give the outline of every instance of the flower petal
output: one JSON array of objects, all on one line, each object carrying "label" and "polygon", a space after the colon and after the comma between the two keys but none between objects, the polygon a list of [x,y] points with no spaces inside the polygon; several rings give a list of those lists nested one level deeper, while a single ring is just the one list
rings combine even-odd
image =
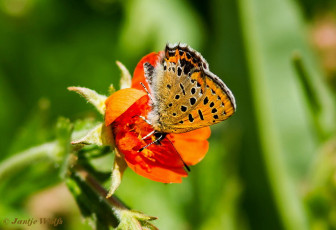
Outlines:
[{"label": "flower petal", "polygon": [[163,52],[164,51],[161,51],[157,53],[153,52],[143,57],[137,65],[133,74],[132,84],[132,88],[135,88],[140,90],[144,90],[140,82],[142,82],[149,91],[149,87],[147,82],[145,79],[143,64],[147,62],[148,62],[152,65],[155,66],[158,60],[158,59]]},{"label": "flower petal", "polygon": [[203,159],[207,152],[209,147],[209,144],[207,140],[210,137],[211,131],[209,127],[205,127],[200,129],[194,130],[186,133],[176,134],[170,134],[167,136],[171,141],[187,165],[194,165],[198,163]]},{"label": "flower petal", "polygon": [[106,107],[105,118],[105,125],[107,126],[111,124],[118,117],[123,113],[137,100],[147,94],[143,91],[142,91],[135,89],[130,88],[126,88],[118,91],[114,93],[109,97],[107,99],[105,102]]},{"label": "flower petal", "polygon": [[153,130],[152,127],[143,120],[140,116],[146,116],[150,108],[148,104],[149,97],[146,94],[137,101],[124,113],[116,119],[112,124],[112,128],[115,139],[116,146],[124,156],[128,166],[134,170],[138,174],[153,180],[165,183],[178,183],[182,181],[182,177],[188,176],[184,169],[184,165],[180,156],[169,139],[165,138],[159,142],[161,144],[153,144],[141,151],[139,150],[153,141],[155,139],[147,138],[145,140],[141,139]]}]

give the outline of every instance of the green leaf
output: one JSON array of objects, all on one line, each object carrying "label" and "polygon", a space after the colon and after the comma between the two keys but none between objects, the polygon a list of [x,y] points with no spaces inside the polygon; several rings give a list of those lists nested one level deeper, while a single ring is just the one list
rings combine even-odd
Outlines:
[{"label": "green leaf", "polygon": [[81,175],[77,173],[72,173],[70,177],[66,179],[66,184],[73,196],[76,201],[79,208],[84,218],[94,226],[98,229],[110,229],[109,226],[116,228],[119,223],[119,221],[113,212],[113,210],[105,199],[91,187]]},{"label": "green leaf", "polygon": [[68,87],[68,90],[73,91],[79,94],[83,97],[97,109],[100,114],[104,115],[105,113],[105,102],[107,97],[103,95],[98,94],[96,91],[86,88],[82,87]]},{"label": "green leaf", "polygon": [[[241,23],[249,73],[249,80],[252,94],[251,95],[255,109],[255,113],[259,139],[262,151],[258,153],[262,159],[277,211],[285,229],[308,229],[308,222],[295,184],[294,175],[303,175],[307,170],[307,166],[302,163],[302,159],[311,157],[316,146],[316,136],[311,132],[310,125],[307,121],[308,116],[307,107],[303,100],[304,94],[295,81],[295,74],[290,64],[290,58],[294,50],[300,50],[306,56],[310,58],[312,54],[303,38],[304,32],[302,18],[292,1],[286,0],[282,1],[272,0],[240,0],[238,4],[241,17]],[[310,65],[314,65],[312,60]]]}]

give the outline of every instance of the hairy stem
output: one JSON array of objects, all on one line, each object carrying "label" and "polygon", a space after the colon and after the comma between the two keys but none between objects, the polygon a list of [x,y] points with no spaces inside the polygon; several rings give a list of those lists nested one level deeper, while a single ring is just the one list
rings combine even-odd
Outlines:
[{"label": "hairy stem", "polygon": [[[96,181],[94,177],[93,177],[85,170],[79,167],[77,167],[76,171],[83,180],[98,194],[103,198],[104,197],[108,194],[108,191],[103,188],[98,181]],[[109,204],[115,209],[120,209],[125,210],[123,209],[128,209],[121,201],[114,196],[110,196],[109,198],[105,198]]]}]

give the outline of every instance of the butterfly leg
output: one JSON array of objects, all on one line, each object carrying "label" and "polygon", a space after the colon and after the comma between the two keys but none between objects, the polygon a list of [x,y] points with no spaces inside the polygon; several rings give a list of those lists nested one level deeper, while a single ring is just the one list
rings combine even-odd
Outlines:
[{"label": "butterfly leg", "polygon": [[139,117],[144,120],[147,124],[152,125],[149,120],[148,120],[143,116],[139,115],[135,115],[131,118],[138,117]]},{"label": "butterfly leg", "polygon": [[148,95],[152,102],[154,101],[151,95],[144,84],[141,82],[140,83]]},{"label": "butterfly leg", "polygon": [[156,137],[158,138],[156,139],[150,143],[143,147],[138,150],[138,152],[141,152],[142,151],[149,146],[156,143],[160,143],[161,140],[166,137],[167,134],[165,133],[157,133],[161,136]]},{"label": "butterfly leg", "polygon": [[151,125],[152,124],[148,121],[150,120],[148,120],[144,117],[143,116],[139,116],[140,118],[144,120],[147,124]]},{"label": "butterfly leg", "polygon": [[143,140],[154,134],[155,130],[153,130],[153,131],[149,133],[145,136],[141,139]]}]

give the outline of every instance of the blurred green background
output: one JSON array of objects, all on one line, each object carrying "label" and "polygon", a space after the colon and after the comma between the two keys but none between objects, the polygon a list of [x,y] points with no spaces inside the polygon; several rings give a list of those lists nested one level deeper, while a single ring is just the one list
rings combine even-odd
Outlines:
[{"label": "blurred green background", "polygon": [[[180,184],[165,185],[143,178],[128,169],[116,195],[131,208],[159,218],[153,223],[160,229],[311,229],[336,229],[336,137],[335,133],[336,45],[336,3],[332,0],[211,0],[207,1],[177,0],[126,0],[88,0],[84,1],[66,0],[0,0],[0,162],[24,150],[54,140],[57,133],[55,126],[58,116],[68,117],[72,122],[89,117],[102,121],[101,116],[79,96],[67,91],[67,86],[81,86],[91,88],[102,94],[107,94],[110,83],[118,86],[120,72],[115,64],[116,59],[121,61],[132,73],[137,62],[147,53],[164,49],[166,43],[183,42],[201,52],[208,62],[212,71],[223,79],[235,95],[237,103],[237,113],[227,121],[212,127],[209,152],[203,161],[191,169],[190,175]],[[48,215],[64,218],[64,223],[54,229],[90,229],[89,225],[81,220],[78,208],[58,176],[59,166],[48,160],[29,162],[30,166],[16,169],[0,181],[0,221],[5,218]],[[0,229],[21,229],[20,226],[1,226]]]}]

